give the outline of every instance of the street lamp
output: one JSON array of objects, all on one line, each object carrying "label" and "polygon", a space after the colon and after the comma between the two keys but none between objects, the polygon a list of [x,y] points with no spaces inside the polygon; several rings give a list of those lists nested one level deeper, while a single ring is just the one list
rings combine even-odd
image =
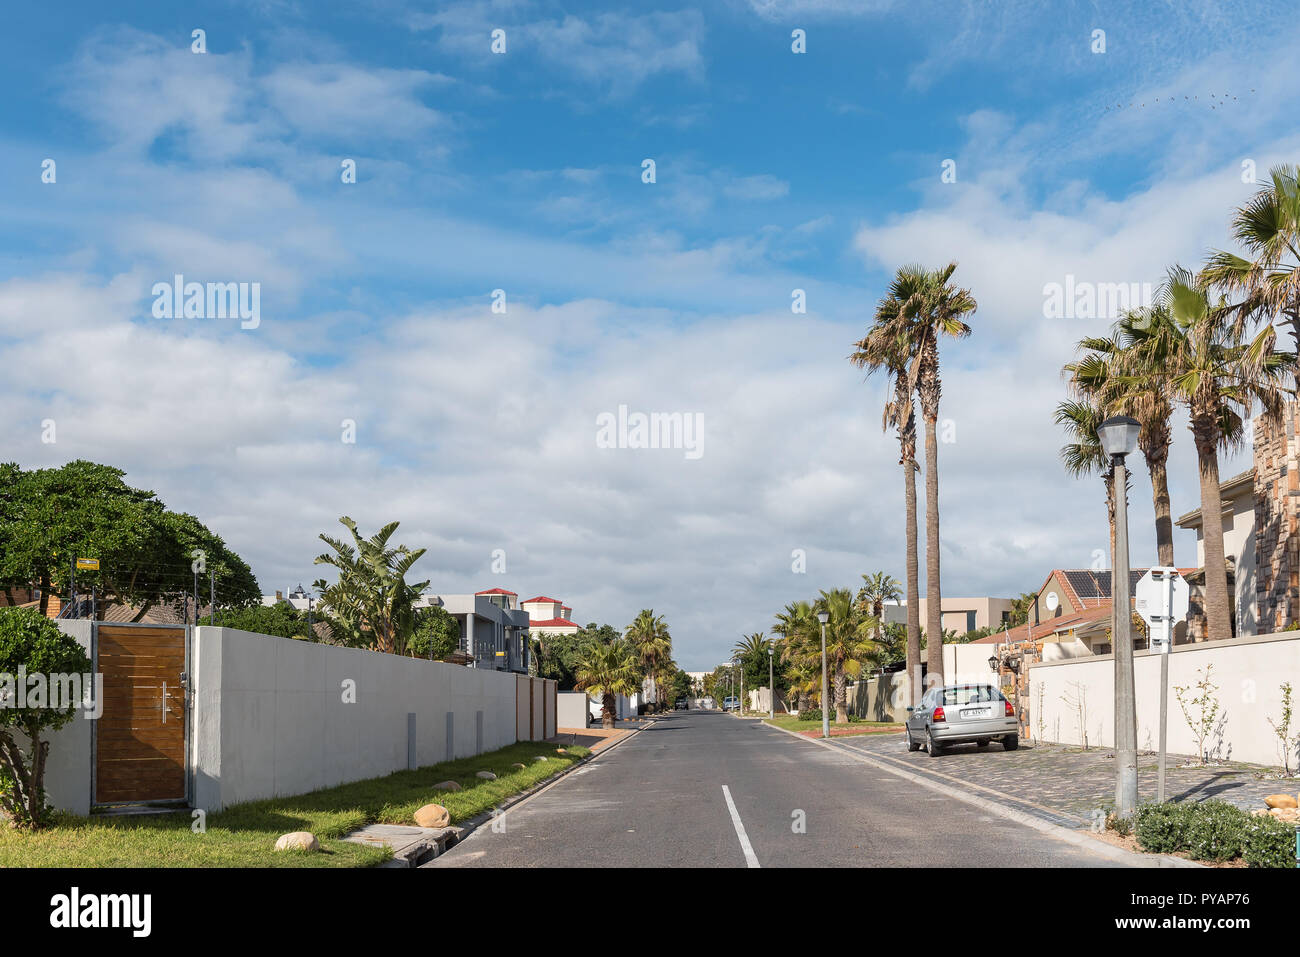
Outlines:
[{"label": "street lamp", "polygon": [[995,654],[986,659],[992,672],[997,672],[998,668],[998,659]]},{"label": "street lamp", "polygon": [[1133,649],[1131,630],[1130,583],[1127,513],[1127,472],[1124,459],[1136,449],[1141,429],[1140,422],[1128,416],[1112,416],[1103,421],[1097,431],[1103,451],[1110,459],[1112,472],[1111,485],[1115,506],[1115,544],[1112,559],[1112,635],[1115,687],[1116,812],[1119,818],[1131,818],[1137,806],[1136,719]]},{"label": "street lamp", "polygon": [[770,720],[774,720],[775,715],[774,712],[774,648],[769,640],[768,646],[769,660],[769,696]]},{"label": "street lamp", "polygon": [[821,662],[822,666],[821,683],[821,694],[823,738],[828,739],[829,735],[827,680],[826,643],[826,625],[829,619],[829,613],[824,611],[816,614],[821,626]]}]

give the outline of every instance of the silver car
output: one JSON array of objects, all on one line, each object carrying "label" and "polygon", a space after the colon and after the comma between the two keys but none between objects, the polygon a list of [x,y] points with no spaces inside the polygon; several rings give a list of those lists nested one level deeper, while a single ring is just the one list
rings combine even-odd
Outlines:
[{"label": "silver car", "polygon": [[924,745],[931,757],[938,756],[948,744],[975,742],[981,747],[993,740],[1001,741],[1004,750],[1015,750],[1018,746],[1018,724],[1013,705],[992,685],[951,685],[926,691],[918,706],[909,708],[905,729],[908,751],[917,751]]}]

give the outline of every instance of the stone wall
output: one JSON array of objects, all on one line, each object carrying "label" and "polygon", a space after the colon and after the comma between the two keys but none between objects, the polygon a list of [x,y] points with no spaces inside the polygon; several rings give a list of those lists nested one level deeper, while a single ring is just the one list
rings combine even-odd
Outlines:
[{"label": "stone wall", "polygon": [[1300,603],[1300,537],[1297,533],[1297,507],[1300,503],[1300,471],[1296,455],[1300,447],[1300,423],[1294,403],[1287,403],[1280,425],[1270,425],[1261,417],[1254,421],[1256,581],[1259,633],[1279,631],[1296,621]]}]

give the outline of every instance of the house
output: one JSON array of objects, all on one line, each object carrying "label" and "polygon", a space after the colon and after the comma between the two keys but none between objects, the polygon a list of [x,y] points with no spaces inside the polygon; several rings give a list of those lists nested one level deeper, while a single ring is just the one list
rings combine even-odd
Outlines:
[{"label": "house", "polygon": [[[1110,570],[1053,569],[1037,590],[1035,603],[1029,608],[1029,620],[1024,624],[995,633],[970,644],[1011,646],[1033,644],[1045,661],[1112,653],[1110,636],[1112,603]],[[1130,569],[1130,596],[1148,569]],[[1175,631],[1175,645],[1187,642],[1187,623],[1181,623]],[[1137,649],[1146,648],[1146,637],[1135,630],[1134,644]],[[1193,575],[1197,569],[1178,569],[1185,576]]]},{"label": "house", "polygon": [[552,634],[576,634],[582,627],[571,619],[572,609],[559,600],[540,595],[520,603],[530,616],[530,634],[535,635],[545,632]]},{"label": "house", "polygon": [[[957,598],[944,596],[941,602],[941,620],[943,629],[961,635],[973,630],[999,625],[1009,620],[1012,612],[1012,600],[992,597]],[[905,624],[907,619],[907,601],[884,605],[884,619],[886,623]],[[927,598],[921,598],[919,617],[923,629],[927,620]]]},{"label": "house", "polygon": [[519,607],[516,594],[504,589],[494,588],[467,595],[423,595],[416,603],[416,607],[441,607],[456,619],[460,632],[460,651],[466,664],[471,667],[510,671],[522,674],[528,674],[530,657],[529,636],[529,614]]}]

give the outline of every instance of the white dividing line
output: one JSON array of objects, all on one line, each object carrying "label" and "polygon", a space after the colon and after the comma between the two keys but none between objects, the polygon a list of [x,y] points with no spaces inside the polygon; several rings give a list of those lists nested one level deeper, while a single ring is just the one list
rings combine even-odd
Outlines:
[{"label": "white dividing line", "polygon": [[760,868],[760,865],[749,840],[728,787],[722,784],[722,789],[748,868]]}]

